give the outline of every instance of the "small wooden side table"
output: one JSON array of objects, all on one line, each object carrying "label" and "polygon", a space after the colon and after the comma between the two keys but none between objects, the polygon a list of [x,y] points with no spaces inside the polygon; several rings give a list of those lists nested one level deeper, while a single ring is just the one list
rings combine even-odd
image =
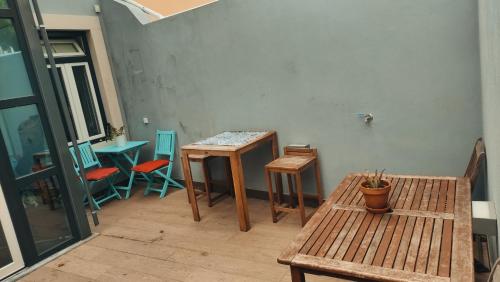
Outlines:
[{"label": "small wooden side table", "polygon": [[[304,198],[301,174],[309,167],[314,166],[316,182],[316,189],[317,195],[313,196],[318,200],[318,207],[323,203],[322,188],[317,153],[317,149],[285,147],[284,156],[277,159],[271,162],[265,166],[265,173],[267,182],[271,211],[274,224],[277,222],[279,212],[297,212],[300,214],[302,227],[304,226],[309,218],[313,213],[306,217],[304,205]],[[282,202],[282,191],[278,187],[277,196],[278,203],[275,202],[272,181],[272,173],[277,174],[276,177],[281,177],[279,173],[285,173],[287,176],[289,192],[289,203],[286,207],[281,206]],[[295,196],[293,186],[292,175],[295,180],[298,202],[298,208],[295,208],[294,201]]]}]

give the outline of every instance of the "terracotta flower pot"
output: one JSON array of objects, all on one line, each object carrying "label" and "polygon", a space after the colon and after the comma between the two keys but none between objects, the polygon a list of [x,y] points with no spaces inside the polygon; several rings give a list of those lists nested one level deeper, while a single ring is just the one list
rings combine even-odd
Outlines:
[{"label": "terracotta flower pot", "polygon": [[363,193],[366,205],[367,210],[377,213],[381,213],[389,211],[390,209],[388,202],[388,198],[391,187],[390,183],[382,179],[383,187],[379,188],[370,188],[367,184],[367,182],[363,182],[361,185],[360,190]]}]

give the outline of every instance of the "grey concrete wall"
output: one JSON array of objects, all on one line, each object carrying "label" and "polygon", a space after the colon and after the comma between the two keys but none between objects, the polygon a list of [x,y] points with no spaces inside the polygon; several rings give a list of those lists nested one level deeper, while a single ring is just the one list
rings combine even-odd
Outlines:
[{"label": "grey concrete wall", "polygon": [[[439,175],[463,175],[475,140],[482,133],[477,3],[473,0],[319,0],[305,1],[222,0],[215,4],[144,26],[140,25],[126,9],[110,0],[102,0],[103,16],[116,76],[131,135],[135,139],[152,139],[157,128],[177,130],[179,144],[186,144],[226,130],[255,129],[277,129],[281,147],[290,143],[309,143],[319,149],[326,194],[330,193],[347,172],[385,168],[392,173]],[[247,187],[255,189],[264,189],[262,165],[268,160],[268,147],[245,157]],[[371,126],[367,126],[356,116],[358,112],[373,112],[376,118]],[[182,172],[178,163],[174,175],[182,179]],[[152,123],[146,126],[141,122],[144,116],[149,117]]]},{"label": "grey concrete wall", "polygon": [[498,105],[500,105],[500,98],[499,94],[500,88],[500,9],[500,0],[479,0],[479,12],[481,52],[482,91],[484,133],[487,153],[488,171],[488,196],[489,200],[494,201],[497,209],[497,218],[500,218],[500,149],[497,144],[500,144],[500,129],[498,125]]},{"label": "grey concrete wall", "polygon": [[38,0],[42,13],[57,14],[80,15],[95,15],[94,4],[97,4],[99,0]]}]

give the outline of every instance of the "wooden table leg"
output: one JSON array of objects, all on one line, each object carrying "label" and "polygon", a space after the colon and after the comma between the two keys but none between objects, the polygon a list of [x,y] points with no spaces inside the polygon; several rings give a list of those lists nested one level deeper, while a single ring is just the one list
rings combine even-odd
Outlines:
[{"label": "wooden table leg", "polygon": [[[282,174],[278,173],[275,176],[275,180],[277,195],[279,205],[280,204],[282,203],[283,193],[283,188],[281,175]],[[272,148],[273,160],[279,158],[279,147],[278,142],[277,135],[278,134],[274,133],[271,140]]]},{"label": "wooden table leg", "polygon": [[233,179],[231,171],[231,167],[230,160],[228,157],[224,157],[224,167],[225,171],[228,194],[232,197],[234,198]]},{"label": "wooden table leg", "polygon": [[319,166],[318,160],[316,159],[314,166],[315,170],[316,186],[317,190],[318,202],[318,208],[323,202],[323,193],[322,184]]},{"label": "wooden table leg", "polygon": [[304,200],[302,182],[302,177],[300,173],[296,173],[295,176],[295,181],[298,199],[299,213],[301,218],[301,222],[302,226],[304,226],[306,222],[305,209],[304,204]]},{"label": "wooden table leg", "polygon": [[272,178],[271,171],[269,171],[266,167],[265,171],[265,175],[268,188],[268,193],[271,211],[272,217],[273,222],[276,223],[277,221],[277,216],[274,204],[274,195],[272,183]]},{"label": "wooden table leg", "polygon": [[211,193],[212,192],[211,185],[211,177],[209,169],[208,160],[209,159],[205,159],[201,161],[201,163],[204,179],[204,184],[205,192],[207,199],[208,203],[208,207],[212,207],[213,203],[212,204]]},{"label": "wooden table leg", "polygon": [[231,169],[233,178],[233,185],[235,193],[235,198],[237,207],[238,219],[239,217],[240,230],[247,232],[250,228],[250,224],[248,208],[246,194],[243,170],[240,154],[236,153],[232,153],[230,156]]},{"label": "wooden table leg", "polygon": [[290,208],[294,208],[294,197],[293,183],[291,175],[287,173],[287,179],[289,191],[289,206]]},{"label": "wooden table leg", "polygon": [[305,282],[305,276],[303,272],[298,268],[291,266],[290,265],[291,273],[291,278],[292,282]]},{"label": "wooden table leg", "polygon": [[193,216],[194,220],[196,221],[200,221],[200,216],[196,197],[193,185],[193,183],[190,164],[189,162],[189,158],[187,153],[183,151],[182,154],[183,174],[184,172],[185,183],[187,190],[189,200],[192,208]]}]

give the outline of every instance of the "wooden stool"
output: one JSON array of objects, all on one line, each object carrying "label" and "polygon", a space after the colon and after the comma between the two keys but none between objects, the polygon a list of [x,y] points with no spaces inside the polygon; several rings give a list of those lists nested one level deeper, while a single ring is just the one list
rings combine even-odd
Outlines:
[{"label": "wooden stool", "polygon": [[[307,217],[305,214],[303,189],[302,184],[301,173],[309,167],[314,165],[316,182],[317,195],[309,196],[318,200],[318,206],[323,203],[322,188],[317,153],[317,149],[303,148],[285,147],[284,152],[284,156],[277,159],[271,162],[265,166],[265,171],[269,194],[269,198],[273,220],[274,224],[278,221],[277,217],[280,212],[299,212],[300,214],[302,227],[314,212]],[[282,207],[282,198],[281,191],[277,191],[277,195],[278,205],[275,204],[274,195],[272,184],[272,173],[276,173],[276,177],[281,177],[280,173],[285,173],[287,176],[290,199],[288,205]],[[298,202],[298,208],[295,208],[294,201],[295,196],[293,190],[292,175],[295,179],[295,183]]]},{"label": "wooden stool", "polygon": [[[208,206],[211,207],[219,200],[227,194],[233,196],[232,181],[232,177],[230,165],[229,158],[224,158],[226,178],[226,183],[221,183],[221,181],[213,180],[210,172],[209,161],[217,157],[206,155],[202,155],[193,154],[189,155],[189,162],[199,162],[202,168],[204,179],[204,193],[195,190],[196,197],[206,195],[208,202]],[[212,199],[212,192],[213,184],[217,184],[226,185],[227,189],[227,193],[222,193]]]}]

